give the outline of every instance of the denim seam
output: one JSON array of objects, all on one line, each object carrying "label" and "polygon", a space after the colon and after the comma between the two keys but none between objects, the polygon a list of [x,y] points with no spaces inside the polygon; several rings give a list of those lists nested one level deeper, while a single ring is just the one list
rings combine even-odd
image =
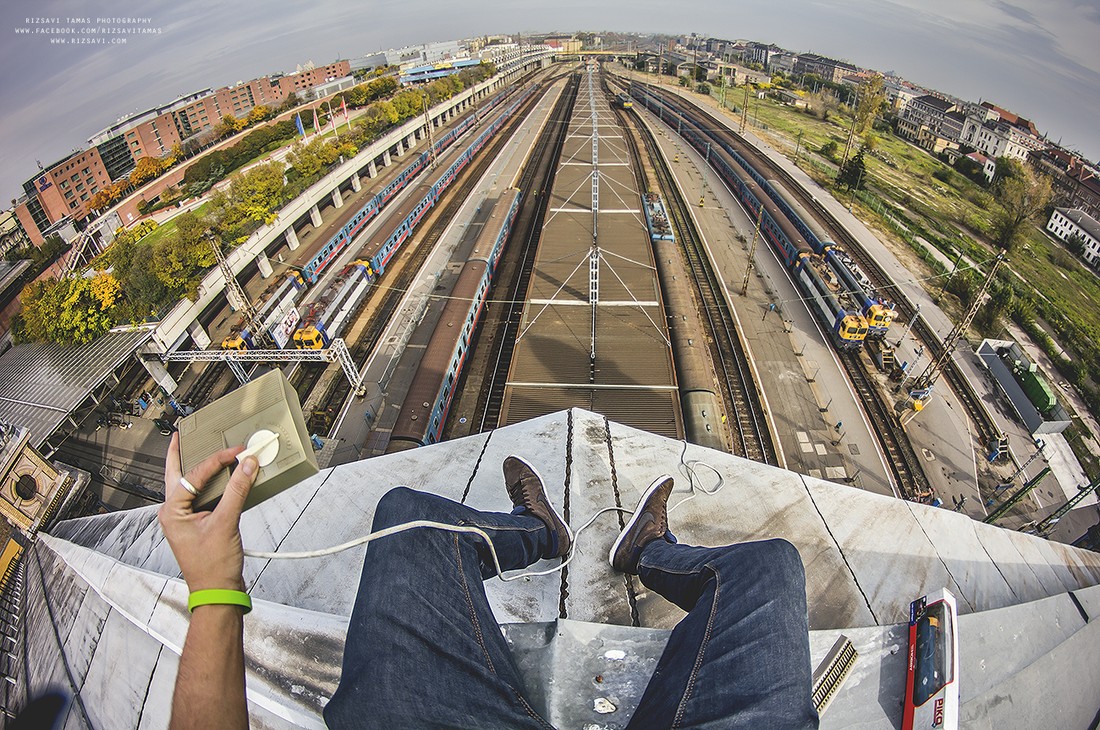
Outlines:
[{"label": "denim seam", "polygon": [[[479,623],[462,562],[459,536],[456,534],[452,536],[455,552],[456,564],[458,568],[460,580],[466,600],[472,627],[477,641],[482,650],[489,671],[499,677],[494,666]],[[530,707],[526,699],[517,689],[506,682],[504,683],[530,717],[546,727],[552,727]]]},{"label": "denim seam", "polygon": [[720,574],[708,565],[706,567],[714,576],[716,584],[711,609],[708,615],[706,629],[697,654],[695,664],[690,675],[675,716],[672,727],[675,728],[680,726],[687,708],[687,703],[693,692],[694,686],[703,663],[703,657],[713,632],[713,623],[720,594],[721,588]]}]

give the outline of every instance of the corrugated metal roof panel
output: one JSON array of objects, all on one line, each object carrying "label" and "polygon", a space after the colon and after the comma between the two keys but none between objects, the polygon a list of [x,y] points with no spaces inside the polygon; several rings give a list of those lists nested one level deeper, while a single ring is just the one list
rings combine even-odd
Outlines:
[{"label": "corrugated metal roof panel", "polygon": [[70,412],[74,409],[126,359],[151,337],[151,330],[108,333],[85,345],[63,346],[51,343],[33,343],[16,346],[0,357],[0,421],[25,426],[31,431],[31,443],[38,447],[51,435]]}]

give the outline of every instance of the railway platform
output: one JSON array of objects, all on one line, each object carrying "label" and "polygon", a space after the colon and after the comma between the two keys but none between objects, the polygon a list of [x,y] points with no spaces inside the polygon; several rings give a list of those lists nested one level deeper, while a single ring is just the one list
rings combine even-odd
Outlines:
[{"label": "railway platform", "polygon": [[[961,511],[980,520],[987,514],[978,490],[979,466],[985,462],[962,404],[942,378],[933,401],[906,425],[906,431],[923,463],[924,470],[936,492],[948,507],[967,499]],[[755,135],[748,128],[741,134],[745,139],[792,176],[827,210],[834,215],[875,259],[914,305],[921,304],[921,316],[943,338],[954,325],[938,308],[913,274],[883,242],[830,193],[822,188],[782,153]],[[996,396],[988,392],[976,355],[960,345],[955,354],[955,360],[987,404]],[[720,115],[730,130],[739,131],[739,123],[713,99],[663,86],[664,91],[682,95]],[[917,348],[908,337],[898,349],[898,362],[916,362],[915,374],[919,375],[928,361],[927,353],[918,361]],[[1002,423],[1010,437],[1013,454],[1025,454],[1020,463],[1027,458],[1030,436],[1020,433],[1020,427]],[[907,322],[895,321],[888,336],[889,342],[897,342]],[[983,479],[983,487],[993,484],[998,477],[987,471]],[[837,385],[847,389],[845,378],[841,375]]]},{"label": "railway platform", "polygon": [[882,494],[893,495],[875,440],[849,391],[827,337],[822,333],[763,236],[757,240],[755,267],[744,298],[740,293],[755,224],[711,169],[704,180],[702,158],[670,128],[639,105],[634,108],[656,132],[656,138],[688,203],[695,223],[705,240],[750,351],[780,443],[781,466],[810,476],[848,483]]}]

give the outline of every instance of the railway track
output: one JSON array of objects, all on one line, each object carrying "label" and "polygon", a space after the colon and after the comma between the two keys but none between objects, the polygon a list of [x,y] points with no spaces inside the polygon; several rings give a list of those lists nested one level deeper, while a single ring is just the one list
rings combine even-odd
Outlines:
[{"label": "railway track", "polygon": [[[377,345],[387,325],[399,306],[406,290],[418,273],[443,233],[474,188],[487,167],[509,141],[540,98],[541,94],[533,94],[523,107],[470,163],[444,195],[444,202],[435,209],[422,238],[412,246],[406,246],[398,256],[400,260],[400,271],[389,271],[396,276],[387,280],[385,287],[372,287],[360,308],[365,307],[372,297],[380,297],[362,334],[349,348],[353,361],[362,364]],[[334,379],[309,418],[311,432],[329,434],[341,406],[350,394],[351,384],[343,377]]]},{"label": "railway track", "polygon": [[[911,443],[892,407],[892,403],[876,385],[867,359],[858,353],[838,353],[838,358],[874,426],[872,430],[886,459],[886,464],[893,482],[904,498],[911,499],[930,490],[930,483]],[[749,147],[753,162],[760,170],[768,170],[772,177],[782,182],[789,192],[808,210],[813,210],[827,230],[857,262],[880,291],[891,291],[893,298],[900,298],[896,288],[883,271],[834,217],[830,215],[821,220],[821,208],[786,171],[771,162],[768,158]],[[728,137],[749,146],[739,135],[728,129]],[[727,130],[719,128],[719,134],[725,134]]]},{"label": "railway track", "polygon": [[[677,238],[691,271],[697,304],[704,315],[713,362],[718,364],[718,378],[726,411],[738,428],[730,433],[734,438],[734,454],[773,465],[778,463],[775,447],[767,423],[758,385],[752,377],[748,363],[748,356],[733,316],[726,301],[722,285],[708,257],[685,202],[651,133],[642,124],[629,124],[634,133],[626,135],[631,154],[638,168],[639,179],[652,178],[660,191]],[[635,135],[641,136],[651,165],[645,165]],[[621,109],[618,113],[623,121],[629,116]]]},{"label": "railway track", "polygon": [[[894,302],[900,319],[908,321],[916,312],[916,308],[877,262],[834,216],[803,189],[790,173],[773,163],[731,130],[730,134],[749,147],[757,160],[773,174],[800,203],[814,214],[866,273],[874,285]],[[990,417],[970,383],[962,374],[953,360],[948,360],[941,373],[962,403],[970,418],[977,426],[981,443],[987,443],[999,435],[999,430]],[[943,352],[943,343],[929,325],[922,319],[918,319],[912,331],[925,346],[933,360]]]},{"label": "railway track", "polygon": [[[846,355],[841,353],[837,356],[874,426],[873,431],[885,456],[892,480],[905,498],[912,498],[929,490],[930,484],[915,451],[893,409],[892,404],[875,384],[868,361],[859,354]],[[695,107],[712,121],[712,128],[717,135],[737,144],[757,169],[782,183],[801,204],[816,215],[821,223],[861,266],[877,288],[890,293],[896,304],[908,306],[908,302],[873,259],[833,216],[807,194],[792,176],[754,148],[738,134],[721,123],[707,110]]]},{"label": "railway track", "polygon": [[573,77],[558,102],[530,160],[525,167],[518,187],[526,196],[514,227],[513,240],[522,240],[522,247],[516,255],[509,252],[510,271],[502,271],[501,283],[493,291],[506,291],[506,302],[502,304],[503,312],[498,312],[491,322],[488,316],[478,341],[484,338],[490,346],[485,371],[489,373],[483,381],[473,419],[480,433],[497,427],[502,407],[505,387],[541,232],[559,157],[568,132],[568,121],[571,116],[580,77]]}]

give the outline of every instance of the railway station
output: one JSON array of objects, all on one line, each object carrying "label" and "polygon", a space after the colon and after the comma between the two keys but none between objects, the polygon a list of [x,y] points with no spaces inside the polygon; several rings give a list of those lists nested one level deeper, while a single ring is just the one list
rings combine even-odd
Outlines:
[{"label": "railway station", "polygon": [[683,429],[666,321],[641,202],[641,193],[621,127],[616,123],[594,67],[589,64],[581,76],[565,142],[550,197],[504,395],[500,423],[506,425],[576,405],[607,414],[609,418],[667,436],[681,437]]},{"label": "railway station", "polygon": [[[166,725],[179,654],[187,629],[187,589],[157,518],[170,422],[152,415],[189,413],[272,368],[281,368],[298,396],[319,472],[243,513],[241,532],[247,551],[243,580],[256,608],[244,624],[249,721],[262,727],[319,727],[337,682],[368,531],[381,495],[402,484],[484,510],[511,510],[500,467],[509,454],[528,459],[578,538],[565,563],[537,563],[545,572],[516,582],[488,581],[489,600],[542,716],[557,726],[624,727],[682,611],[607,563],[608,550],[646,486],[663,473],[674,478],[668,529],[687,545],[715,545],[783,537],[797,548],[805,567],[811,655],[824,727],[901,725],[911,601],[945,588],[957,599],[964,722],[1043,723],[1034,688],[1075,722],[1089,714],[1076,699],[1100,685],[1095,649],[1100,638],[1100,556],[1048,538],[1060,518],[1082,499],[1061,456],[1038,459],[1028,433],[996,406],[978,356],[958,343],[958,330],[888,248],[785,156],[756,137],[710,97],[652,82],[607,58],[556,56],[540,48],[499,74],[398,126],[324,177],[205,274],[194,301],[182,300],[158,322],[114,332],[79,350],[21,347],[0,356],[0,421],[30,426],[37,451],[90,473],[100,510],[46,525],[11,564],[23,609],[0,602],[0,631],[24,658],[15,686],[29,690],[66,676],[81,701],[67,712],[76,727]],[[1009,531],[984,496],[992,479],[1041,485],[1031,498],[1060,510]],[[120,391],[142,394],[136,432],[110,420]],[[0,457],[0,501],[16,494]],[[837,646],[853,658],[838,675]]]}]

